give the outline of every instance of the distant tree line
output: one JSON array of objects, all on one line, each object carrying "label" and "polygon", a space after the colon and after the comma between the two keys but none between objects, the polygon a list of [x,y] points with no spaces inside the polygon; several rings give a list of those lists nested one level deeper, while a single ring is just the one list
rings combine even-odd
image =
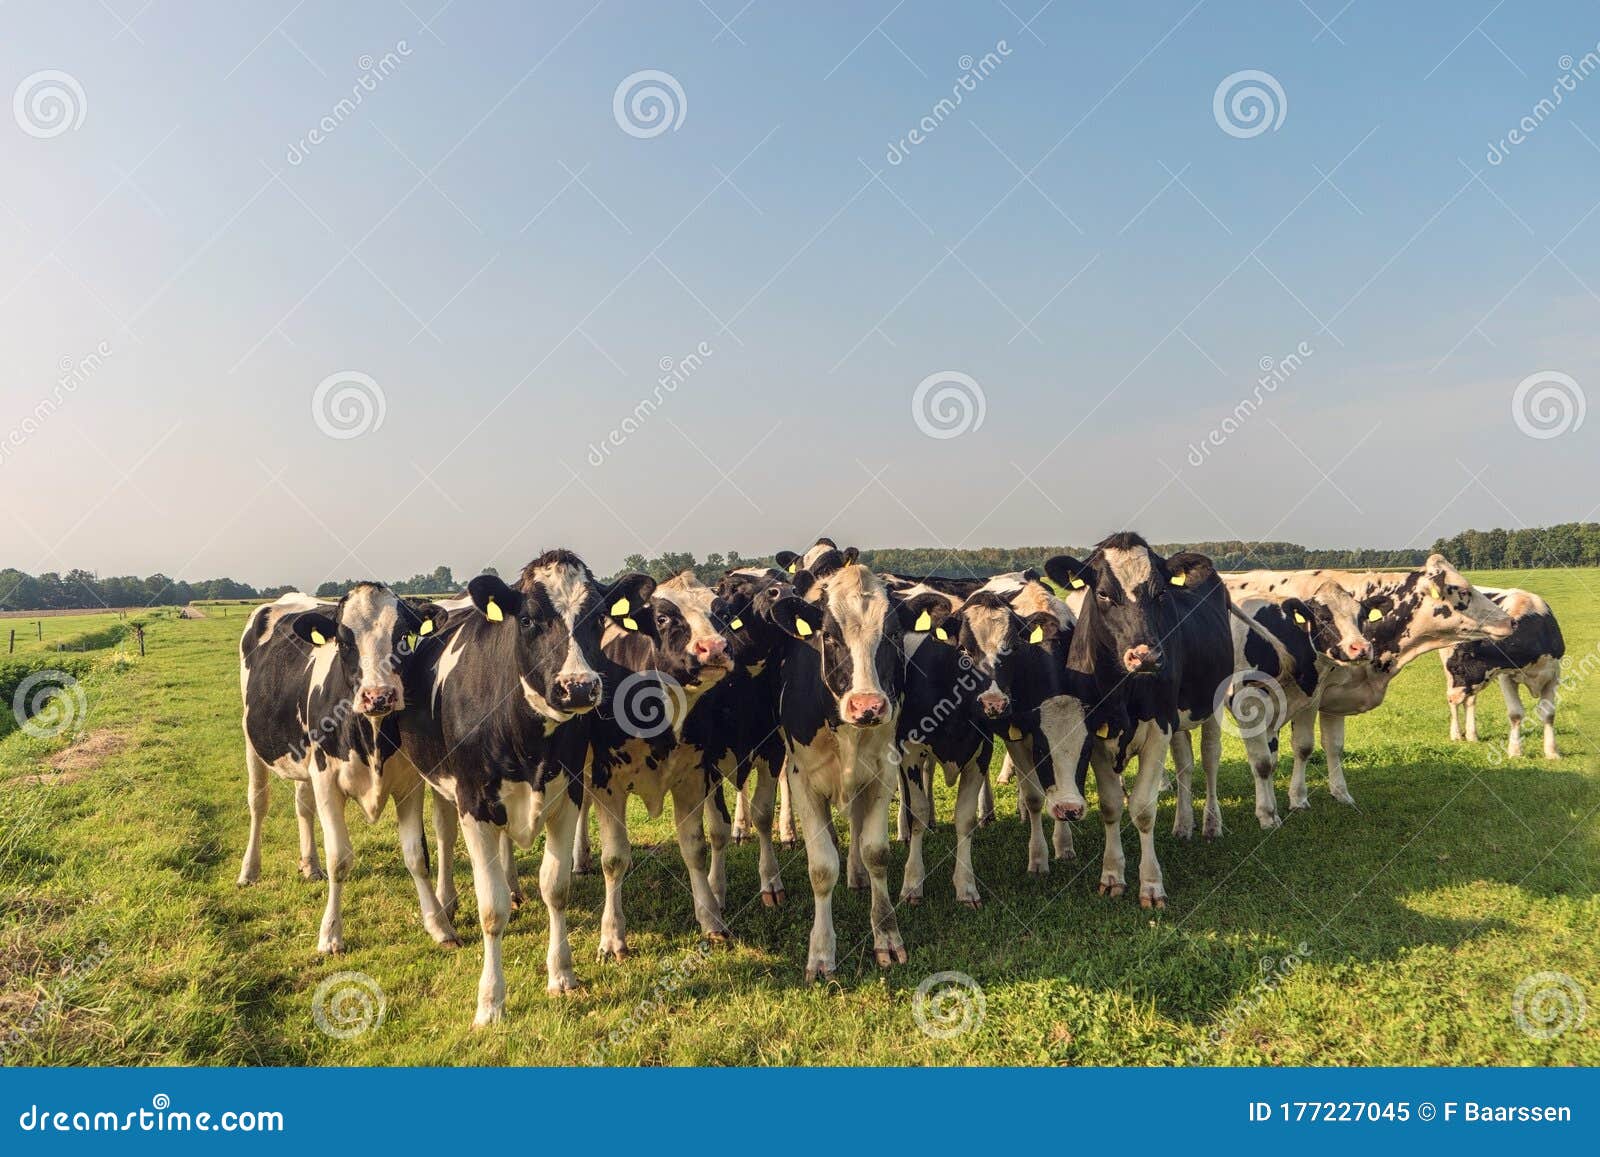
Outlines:
[{"label": "distant tree line", "polygon": [[[0,610],[55,610],[137,606],[182,605],[193,601],[272,598],[300,588],[290,584],[260,588],[225,577],[190,583],[163,575],[100,577],[86,569],[30,575],[14,568],[0,569]],[[1516,530],[1469,530],[1436,541],[1431,548],[1467,571],[1600,566],[1600,523],[1586,522]],[[1163,554],[1189,548],[1209,555],[1221,569],[1406,568],[1423,564],[1430,550],[1314,550],[1295,543],[1227,541],[1155,544]],[[1088,547],[1071,545],[953,550],[934,547],[862,549],[861,560],[874,570],[916,575],[927,574],[980,577],[1040,566],[1052,555],[1066,553],[1083,557]],[[702,561],[689,552],[665,552],[656,558],[637,553],[625,557],[619,572],[640,571],[662,580],[689,569],[709,585],[733,568],[772,565],[773,556],[746,556],[732,551],[711,553]],[[461,589],[449,566],[439,567],[390,584],[397,592],[410,595],[449,595]],[[339,598],[360,580],[326,581],[313,592],[321,598]],[[801,549],[810,543],[797,543],[790,549]]]}]

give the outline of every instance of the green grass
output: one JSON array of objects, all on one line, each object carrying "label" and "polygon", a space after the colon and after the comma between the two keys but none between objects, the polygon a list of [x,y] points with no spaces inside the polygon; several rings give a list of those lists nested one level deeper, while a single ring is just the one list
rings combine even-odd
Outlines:
[{"label": "green grass", "polygon": [[[596,964],[601,879],[578,878],[570,918],[583,995],[553,1002],[542,991],[546,925],[537,902],[516,915],[506,936],[507,1021],[486,1033],[469,1032],[480,959],[469,872],[461,852],[463,950],[435,948],[422,931],[389,816],[369,828],[351,812],[357,865],[345,897],[346,956],[320,960],[314,949],[324,887],[298,880],[291,792],[275,781],[259,884],[234,887],[246,829],[235,650],[239,617],[151,621],[148,659],[101,663],[87,678],[87,732],[120,734],[127,744],[72,782],[26,786],[66,744],[15,734],[0,742],[0,1049],[13,1026],[10,1064],[573,1064],[603,1053],[610,1063],[1600,1064],[1600,1010],[1552,1040],[1527,1036],[1512,1019],[1513,991],[1531,973],[1567,973],[1600,1005],[1600,904],[1595,900],[1600,722],[1595,693],[1581,680],[1564,698],[1559,721],[1563,760],[1503,760],[1504,712],[1492,690],[1481,703],[1482,745],[1449,744],[1439,661],[1427,655],[1400,678],[1383,708],[1349,723],[1348,773],[1356,809],[1329,798],[1320,754],[1311,765],[1312,807],[1269,834],[1255,824],[1251,780],[1238,743],[1228,740],[1221,774],[1226,835],[1214,843],[1170,839],[1172,800],[1164,798],[1158,843],[1171,903],[1160,914],[1094,895],[1102,839],[1097,822],[1077,826],[1078,859],[1030,880],[1011,790],[999,789],[1000,822],[979,832],[974,862],[987,903],[974,913],[952,901],[950,793],[928,844],[928,901],[900,912],[911,964],[883,974],[872,963],[865,896],[840,889],[835,900],[841,967],[837,985],[808,989],[801,977],[811,905],[803,850],[783,853],[788,905],[771,911],[756,903],[755,847],[732,849],[728,909],[739,942],[701,959],[687,882],[668,823],[637,817],[635,867],[625,887],[632,959]],[[1600,571],[1479,576],[1538,590],[1556,607],[1568,641],[1570,670],[1600,645]],[[310,1012],[318,983],[343,969],[370,975],[387,995],[385,1023],[350,1041],[322,1035]],[[939,970],[968,973],[983,987],[982,1023],[949,1041],[921,1033],[911,1011],[917,983]],[[904,855],[896,848],[890,885],[897,890]],[[523,854],[524,880],[531,882],[538,860]],[[1131,873],[1138,844],[1125,826]]]}]

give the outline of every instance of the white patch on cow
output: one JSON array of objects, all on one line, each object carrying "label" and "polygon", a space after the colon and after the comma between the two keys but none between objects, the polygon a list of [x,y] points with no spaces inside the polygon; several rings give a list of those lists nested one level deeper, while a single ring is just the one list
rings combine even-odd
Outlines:
[{"label": "white patch on cow", "polygon": [[882,580],[864,566],[853,564],[829,575],[826,581],[828,609],[840,626],[844,642],[851,658],[853,679],[851,687],[841,701],[855,694],[874,694],[888,698],[877,674],[876,651],[883,638],[890,605],[887,590]]},{"label": "white patch on cow", "polygon": [[1148,549],[1136,547],[1131,549],[1107,548],[1102,551],[1102,555],[1125,595],[1131,598],[1139,588],[1151,580],[1153,572],[1151,553]]},{"label": "white patch on cow", "polygon": [[[557,677],[599,679],[599,675],[585,657],[573,634],[579,615],[583,614],[591,600],[593,580],[584,567],[561,563],[551,563],[528,572],[524,577],[540,584],[565,626],[568,640],[566,653]],[[530,696],[529,703],[548,718],[563,721],[571,716],[541,707]],[[591,608],[589,613],[597,613]]]},{"label": "white patch on cow", "polygon": [[[388,588],[365,584],[354,587],[345,597],[339,611],[340,633],[348,629],[353,635],[358,657],[359,678],[354,693],[358,704],[363,691],[387,690],[394,693],[393,711],[404,708],[404,691],[396,660],[394,646],[400,615],[399,598]],[[317,651],[334,651],[333,647],[319,647]]]},{"label": "white patch on cow", "polygon": [[[717,627],[711,616],[712,607],[716,596],[714,591],[701,582],[692,571],[685,571],[657,585],[653,598],[669,603],[681,613],[689,628],[689,639],[684,652],[692,658],[699,658],[694,646],[703,641],[720,639],[724,645],[724,656],[728,654],[729,641]],[[703,686],[718,680],[731,669],[731,660],[704,667],[701,682]]]},{"label": "white patch on cow", "polygon": [[465,649],[465,632],[457,632],[441,656],[436,666],[433,684],[431,709],[436,714],[438,710],[440,692],[460,661]]},{"label": "white patch on cow", "polygon": [[521,677],[519,681],[525,700],[532,709],[544,718],[544,734],[548,737],[561,724],[573,718],[572,714],[556,708],[532,685],[526,677]]}]

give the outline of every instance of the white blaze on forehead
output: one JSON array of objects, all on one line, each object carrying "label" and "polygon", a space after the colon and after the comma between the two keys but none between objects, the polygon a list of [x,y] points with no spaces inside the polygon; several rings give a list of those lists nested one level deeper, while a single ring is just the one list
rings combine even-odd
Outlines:
[{"label": "white blaze on forehead", "polygon": [[802,554],[799,564],[802,569],[808,569],[827,552],[839,549],[830,543],[819,541]]},{"label": "white blaze on forehead", "polygon": [[852,686],[847,694],[875,694],[887,697],[877,674],[876,652],[883,639],[890,604],[887,589],[881,580],[863,565],[851,564],[829,575],[825,582],[828,609],[838,624],[852,663]]},{"label": "white blaze on forehead", "polygon": [[1144,548],[1135,547],[1129,549],[1107,548],[1101,551],[1107,565],[1125,593],[1130,596],[1140,587],[1149,582],[1153,574],[1151,552]]},{"label": "white blaze on forehead", "polygon": [[1312,596],[1315,601],[1329,611],[1341,645],[1347,647],[1350,643],[1365,642],[1362,630],[1362,606],[1346,589],[1336,582],[1330,580],[1322,584]]},{"label": "white blaze on forehead", "polygon": [[339,626],[352,634],[359,659],[360,689],[385,688],[401,693],[402,687],[394,657],[401,614],[399,599],[390,589],[360,584],[346,595],[339,610]]},{"label": "white blaze on forehead", "polygon": [[552,563],[529,571],[524,578],[540,584],[565,627],[567,635],[567,650],[557,677],[598,678],[598,674],[585,657],[573,634],[580,615],[600,612],[590,605],[593,581],[585,568],[563,563]]},{"label": "white blaze on forehead", "polygon": [[1011,623],[1011,613],[1007,608],[968,604],[963,611],[963,617],[982,655],[987,659],[995,660],[1006,646]]},{"label": "white blaze on forehead", "polygon": [[[1075,619],[1069,606],[1036,579],[1021,583],[1008,598],[1014,611],[1021,617],[1026,618],[1037,613],[1048,612],[1056,618],[1061,627],[1065,628],[1072,625]],[[999,576],[1006,579],[1011,576]]]},{"label": "white blaze on forehead", "polygon": [[659,584],[653,597],[672,604],[683,616],[689,627],[689,648],[699,641],[711,638],[723,638],[710,615],[716,592],[704,584],[689,570]]}]

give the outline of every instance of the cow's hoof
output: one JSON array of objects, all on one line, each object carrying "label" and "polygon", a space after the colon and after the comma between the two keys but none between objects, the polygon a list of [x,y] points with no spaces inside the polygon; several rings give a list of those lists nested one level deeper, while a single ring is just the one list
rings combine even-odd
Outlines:
[{"label": "cow's hoof", "polygon": [[601,944],[598,953],[598,959],[603,964],[613,959],[619,963],[624,961],[630,956],[630,951],[625,943],[620,941],[610,944]]},{"label": "cow's hoof", "polygon": [[767,890],[762,890],[761,897],[763,905],[770,908],[783,905],[787,895],[782,888]]},{"label": "cow's hoof", "polygon": [[1301,811],[1310,810],[1311,806],[1309,799],[1302,799],[1300,800],[1291,800],[1290,805],[1290,809],[1296,811]]},{"label": "cow's hoof", "polygon": [[1346,790],[1330,792],[1334,799],[1344,804],[1351,806],[1355,806],[1355,801],[1352,795]]},{"label": "cow's hoof", "polygon": [[1119,882],[1102,882],[1099,886],[1099,894],[1113,898],[1121,897],[1124,893],[1126,889],[1124,884]]},{"label": "cow's hoof", "polygon": [[581,995],[582,987],[575,976],[569,974],[555,978],[547,983],[547,995],[553,998],[558,997]]},{"label": "cow's hoof", "polygon": [[731,931],[724,927],[704,932],[705,938],[712,944],[722,947],[731,947],[734,940]]},{"label": "cow's hoof", "polygon": [[833,982],[836,970],[834,967],[819,965],[808,966],[805,972],[805,979],[808,984],[819,982],[826,984]]},{"label": "cow's hoof", "polygon": [[908,962],[908,953],[903,945],[893,945],[888,948],[880,948],[875,950],[876,962],[880,968],[888,968],[898,964],[904,964]]},{"label": "cow's hoof", "polygon": [[499,1008],[479,1009],[473,1022],[472,1029],[476,1031],[482,1030],[500,1022],[503,1018],[503,1010]]},{"label": "cow's hoof", "polygon": [[982,902],[980,898],[974,897],[967,897],[965,898],[960,898],[958,902],[963,905],[975,911],[981,908]]},{"label": "cow's hoof", "polygon": [[1055,854],[1055,859],[1059,861],[1071,861],[1076,859],[1077,855],[1074,849],[1070,848],[1066,850]]},{"label": "cow's hoof", "polygon": [[1280,827],[1282,823],[1281,818],[1276,814],[1273,814],[1264,816],[1258,815],[1259,826],[1264,830],[1271,830]]},{"label": "cow's hoof", "polygon": [[255,884],[257,880],[257,876],[240,874],[242,875],[236,880],[236,886],[242,888],[251,886]]},{"label": "cow's hoof", "polygon": [[344,946],[341,938],[334,938],[320,942],[318,948],[319,954],[336,956],[344,954]]},{"label": "cow's hoof", "polygon": [[318,882],[325,881],[327,877],[321,866],[313,862],[301,861],[299,865],[299,873],[303,880],[310,882]]},{"label": "cow's hoof", "polygon": [[440,940],[437,942],[441,948],[450,949],[459,949],[463,947],[462,941],[458,938],[453,936],[446,939]]},{"label": "cow's hoof", "polygon": [[1140,899],[1141,908],[1148,909],[1165,909],[1166,905],[1166,899],[1164,894],[1141,894]]},{"label": "cow's hoof", "polygon": [[510,904],[510,909],[514,912],[520,910],[526,902],[526,897],[521,891],[512,891],[509,896]]}]

